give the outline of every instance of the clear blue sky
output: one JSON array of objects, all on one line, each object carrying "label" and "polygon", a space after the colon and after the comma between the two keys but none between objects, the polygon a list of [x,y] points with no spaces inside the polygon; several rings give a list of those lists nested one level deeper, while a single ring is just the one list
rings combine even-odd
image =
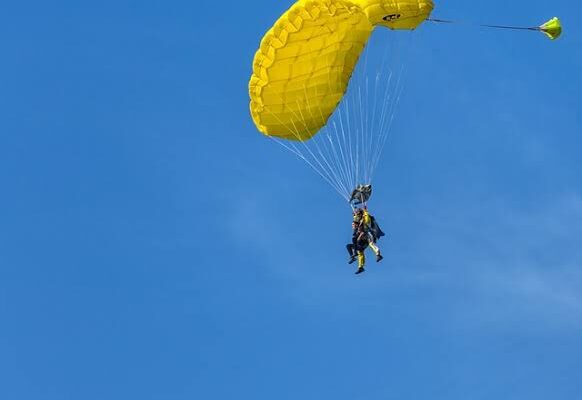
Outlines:
[{"label": "clear blue sky", "polygon": [[418,30],[405,92],[377,178],[372,207],[390,237],[382,243],[386,259],[358,278],[347,264],[343,246],[350,236],[350,211],[339,197],[300,162],[257,132],[249,116],[247,86],[253,55],[264,33],[291,1],[107,1],[5,2],[0,8],[0,183],[0,398],[12,400],[239,399],[267,400],[512,399],[574,399],[582,397],[582,42],[579,17],[582,6],[570,0],[439,1],[433,16],[490,23],[536,25],[557,14],[564,21],[565,35],[554,43],[535,33],[491,31],[465,26],[424,26]]}]

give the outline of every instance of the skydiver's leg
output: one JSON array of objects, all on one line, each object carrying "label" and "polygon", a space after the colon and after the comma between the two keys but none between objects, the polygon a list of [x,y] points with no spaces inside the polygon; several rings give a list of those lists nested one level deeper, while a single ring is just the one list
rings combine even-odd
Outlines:
[{"label": "skydiver's leg", "polygon": [[359,274],[365,271],[365,267],[364,269],[365,263],[365,255],[364,250],[358,250],[357,254],[358,258],[358,269],[355,274]]},{"label": "skydiver's leg", "polygon": [[370,241],[369,246],[372,250],[377,257],[380,253],[380,250],[378,246],[373,242],[371,242]]},{"label": "skydiver's leg", "polygon": [[346,247],[350,257],[348,261],[349,264],[352,264],[356,259],[357,254],[356,256],[355,246],[352,244],[347,244]]},{"label": "skydiver's leg", "polygon": [[374,242],[370,242],[368,246],[372,249],[376,256],[376,262],[378,262],[382,260],[383,258],[383,256],[382,256],[379,248]]},{"label": "skydiver's leg", "polygon": [[358,267],[360,268],[364,268],[366,259],[365,256],[365,252],[362,250],[358,252]]}]

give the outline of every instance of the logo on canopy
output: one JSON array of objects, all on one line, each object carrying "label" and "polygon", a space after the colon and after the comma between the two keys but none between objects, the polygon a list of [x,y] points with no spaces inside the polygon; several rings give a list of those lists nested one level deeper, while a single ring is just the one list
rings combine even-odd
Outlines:
[{"label": "logo on canopy", "polygon": [[388,22],[396,20],[400,18],[401,16],[401,14],[391,14],[384,17],[383,18],[384,21]]}]

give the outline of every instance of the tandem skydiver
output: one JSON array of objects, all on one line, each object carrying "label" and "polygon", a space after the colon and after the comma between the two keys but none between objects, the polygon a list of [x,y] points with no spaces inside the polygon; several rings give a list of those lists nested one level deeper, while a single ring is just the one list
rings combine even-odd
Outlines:
[{"label": "tandem skydiver", "polygon": [[350,256],[348,263],[351,264],[357,260],[358,260],[358,268],[355,274],[359,274],[365,271],[365,250],[369,245],[369,238],[368,234],[364,231],[362,227],[354,222],[352,224],[354,231],[352,239],[352,243],[346,245],[347,250]]},{"label": "tandem skydiver", "polygon": [[366,208],[358,208],[354,210],[352,226],[353,233],[352,236],[352,243],[348,244],[346,247],[350,256],[348,263],[352,264],[357,258],[358,262],[358,269],[355,274],[359,274],[365,271],[365,248],[370,247],[376,255],[376,262],[383,260],[380,250],[376,244],[377,240],[384,235],[380,228],[376,222],[374,217],[369,214]]}]

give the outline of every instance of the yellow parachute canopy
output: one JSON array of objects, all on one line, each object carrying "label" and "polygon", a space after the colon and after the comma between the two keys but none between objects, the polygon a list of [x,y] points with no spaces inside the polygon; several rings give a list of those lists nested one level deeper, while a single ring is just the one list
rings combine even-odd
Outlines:
[{"label": "yellow parachute canopy", "polygon": [[394,29],[414,29],[429,16],[434,7],[432,0],[300,0],[283,14],[263,38],[253,61],[253,73],[249,81],[250,109],[253,120],[259,131],[267,135],[289,140],[306,141],[318,132],[327,122],[345,93],[354,68],[374,28],[379,25]]},{"label": "yellow parachute canopy", "polygon": [[547,35],[550,39],[554,40],[558,38],[561,34],[562,33],[562,29],[560,20],[556,17],[555,17],[550,20],[539,27],[539,31],[540,30]]}]

